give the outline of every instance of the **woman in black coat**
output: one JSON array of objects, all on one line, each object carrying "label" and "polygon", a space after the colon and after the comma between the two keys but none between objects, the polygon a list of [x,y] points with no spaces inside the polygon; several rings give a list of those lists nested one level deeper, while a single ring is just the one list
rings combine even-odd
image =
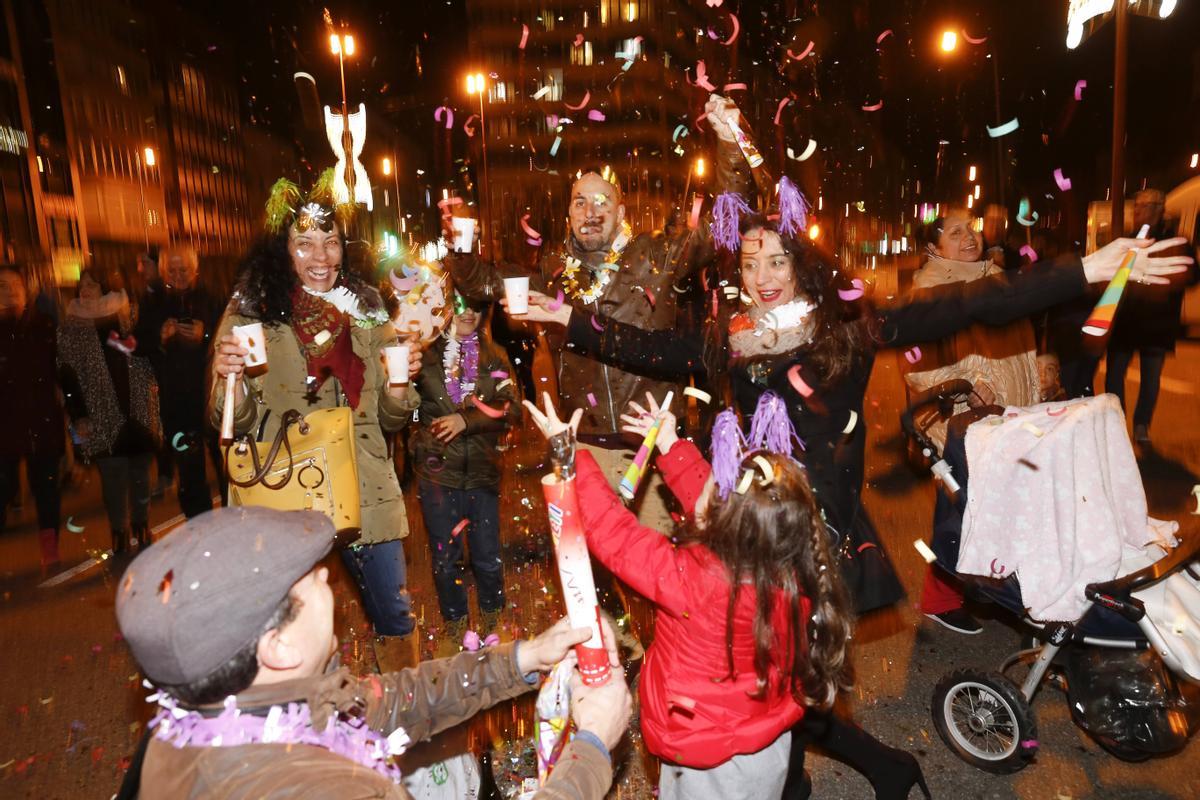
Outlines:
[{"label": "woman in black coat", "polygon": [[[528,320],[566,325],[568,346],[628,370],[667,375],[685,373],[705,375],[721,397],[732,399],[744,418],[752,414],[765,391],[781,396],[804,450],[794,454],[804,465],[831,528],[839,533],[844,575],[859,612],[893,603],[902,593],[861,504],[864,467],[863,401],[876,350],[941,339],[973,323],[1002,325],[1083,294],[1087,284],[1110,280],[1128,249],[1141,248],[1130,278],[1149,285],[1168,282],[1163,276],[1185,270],[1189,257],[1151,255],[1181,242],[1119,239],[1085,258],[1035,264],[1029,272],[939,287],[924,299],[885,308],[873,308],[816,248],[763,217],[751,216],[742,222],[737,277],[752,306],[746,313],[731,313],[739,293],[713,290],[700,315],[676,331],[650,332],[608,319],[578,313],[543,296],[531,294]],[[802,759],[803,738],[812,738],[870,778],[879,796],[905,797],[912,782],[903,784],[902,756],[882,754],[859,729],[831,717],[813,716],[804,736],[797,737]],[[798,759],[793,758],[792,775],[799,776]]]}]

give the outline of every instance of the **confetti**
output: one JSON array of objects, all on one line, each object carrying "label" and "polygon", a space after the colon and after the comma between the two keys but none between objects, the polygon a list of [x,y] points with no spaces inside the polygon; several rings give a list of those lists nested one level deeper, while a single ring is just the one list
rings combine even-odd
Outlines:
[{"label": "confetti", "polygon": [[604,113],[597,109],[592,109],[588,111],[588,119],[593,121],[600,122],[605,121],[606,117]]},{"label": "confetti", "polygon": [[188,446],[186,443],[180,444],[184,437],[184,433],[180,431],[173,436],[171,444],[176,451],[181,452],[187,450]]},{"label": "confetti", "polygon": [[1200,515],[1200,484],[1198,484],[1193,487],[1192,491],[1192,495],[1196,498],[1197,502],[1197,508],[1191,512],[1194,515]]},{"label": "confetti", "polygon": [[858,419],[858,413],[852,409],[849,412],[849,418],[846,424],[842,430],[842,434],[849,434],[856,426]]},{"label": "confetti", "polygon": [[1040,439],[1044,435],[1043,431],[1031,423],[1026,421],[1027,422],[1022,422],[1020,427],[1024,430],[1031,433]]},{"label": "confetti", "polygon": [[590,100],[590,90],[588,90],[579,104],[577,105],[572,105],[569,103],[565,103],[565,107],[573,111],[579,111],[586,107]]},{"label": "confetti", "polygon": [[811,157],[817,148],[817,142],[813,139],[810,138],[804,150],[799,156],[795,155],[793,150],[790,146],[785,149],[789,158],[799,161],[804,161]]},{"label": "confetti", "polygon": [[694,83],[697,87],[705,89],[711,92],[716,92],[716,87],[708,80],[706,66],[704,60],[699,60],[696,65],[696,79]]},{"label": "confetti", "polygon": [[554,141],[551,146],[549,153],[551,157],[555,156],[560,146],[562,141],[561,136],[556,136]]},{"label": "confetti", "polygon": [[711,404],[712,398],[710,394],[694,387],[685,387],[683,390],[683,394],[694,398],[706,404]]},{"label": "confetti", "polygon": [[839,289],[838,294],[840,299],[846,302],[852,302],[861,298],[864,294],[864,286],[862,280],[858,278],[854,278],[851,283],[854,288],[850,289]]},{"label": "confetti", "polygon": [[752,460],[758,466],[762,473],[763,478],[762,485],[767,486],[771,484],[774,480],[775,473],[773,467],[767,459],[761,455],[755,455]]},{"label": "confetti", "polygon": [[801,375],[801,365],[798,364],[791,367],[787,373],[789,381],[794,389],[803,397],[807,398],[812,395],[814,390],[804,381]]},{"label": "confetti", "polygon": [[456,526],[452,529],[450,534],[451,538],[455,538],[463,532],[470,523],[469,519],[464,518],[456,524]]},{"label": "confetti", "polygon": [[552,312],[559,310],[562,306],[565,300],[563,291],[559,289],[554,300],[547,303],[546,310]]},{"label": "confetti", "polygon": [[786,105],[790,104],[792,97],[784,97],[779,102],[774,118],[774,123],[777,127],[780,123],[780,121],[782,112]]},{"label": "confetti", "polygon": [[82,533],[84,530],[84,526],[78,525],[74,523],[73,516],[68,518],[66,522],[66,526],[67,530],[73,533]]},{"label": "confetti", "polygon": [[475,129],[474,124],[475,120],[479,119],[478,115],[474,114],[471,114],[464,123],[463,128],[464,132],[469,138],[473,138],[475,134]]},{"label": "confetti", "polygon": [[912,348],[904,352],[905,359],[911,364],[915,364],[919,362],[923,356],[919,346],[915,346]]},{"label": "confetti", "polygon": [[790,48],[786,51],[788,56],[793,59],[799,61],[807,57],[813,50],[816,43],[810,40],[806,48],[799,54],[793,53]]},{"label": "confetti", "polygon": [[1082,93],[1089,83],[1085,80],[1081,79],[1076,82],[1074,93],[1074,98],[1077,102],[1082,100]]},{"label": "confetti", "polygon": [[435,121],[444,121],[446,130],[453,129],[454,119],[454,113],[448,106],[439,106],[434,113],[434,117]]},{"label": "confetti", "polygon": [[499,419],[503,417],[507,410],[507,403],[505,409],[496,409],[484,404],[477,396],[472,396],[471,400],[473,404],[480,412],[493,419]]},{"label": "confetti", "polygon": [[729,38],[721,43],[723,46],[731,46],[737,39],[740,33],[740,23],[736,15],[730,12],[730,18],[733,26],[733,30]]},{"label": "confetti", "polygon": [[964,40],[973,45],[977,45],[984,44],[987,40],[986,36],[978,38],[972,37],[964,28],[962,31],[962,36]]},{"label": "confetti", "polygon": [[533,100],[538,100],[550,93],[553,87],[549,85],[544,86],[531,96]]},{"label": "confetti", "polygon": [[932,564],[937,560],[936,556],[926,543],[922,540],[919,539],[914,541],[914,547],[927,563]]},{"label": "confetti", "polygon": [[539,245],[541,241],[541,234],[530,226],[528,221],[530,217],[530,213],[525,213],[520,219],[520,226],[530,240],[536,240]]},{"label": "confetti", "polygon": [[728,83],[722,87],[722,92],[727,94],[729,92],[737,90],[747,90],[747,84],[740,82]]},{"label": "confetti", "polygon": [[743,496],[749,488],[755,474],[751,470],[746,470],[743,474],[735,490],[736,493]]},{"label": "confetti", "polygon": [[496,386],[496,390],[499,391],[505,388],[505,387],[513,385],[512,380],[507,378],[502,381]]},{"label": "confetti", "polygon": [[1019,129],[1019,119],[1015,117],[1013,119],[1001,125],[994,128],[990,126],[986,126],[987,132],[990,138],[1000,138]]},{"label": "confetti", "polygon": [[1053,173],[1055,181],[1061,191],[1070,191],[1072,187],[1071,179],[1065,177],[1061,168],[1056,168]]},{"label": "confetti", "polygon": [[876,41],[877,45],[882,43],[887,37],[894,35],[893,29],[886,29],[877,36]]},{"label": "confetti", "polygon": [[1029,259],[1031,264],[1038,261],[1038,254],[1030,244],[1023,244],[1019,251],[1020,255]]},{"label": "confetti", "polygon": [[700,216],[703,204],[703,197],[698,195],[693,199],[693,203],[688,222],[688,227],[691,231],[698,229]]},{"label": "confetti", "polygon": [[589,392],[586,397],[591,407],[596,407],[599,406],[593,393]]},{"label": "confetti", "polygon": [[524,50],[526,46],[528,40],[529,34],[529,30],[528,25],[522,23],[522,32],[518,47],[522,50]]},{"label": "confetti", "polygon": [[503,370],[494,370],[490,372],[490,377],[500,379],[509,378],[509,373]]},{"label": "confetti", "polygon": [[654,309],[656,305],[656,299],[654,294],[652,290],[648,287],[644,287],[643,291],[647,298],[650,304],[652,309]]},{"label": "confetti", "polygon": [[872,112],[880,110],[883,106],[883,102],[881,99],[879,102],[874,104],[868,105],[863,105],[862,108],[863,111]]},{"label": "confetti", "polygon": [[604,332],[604,327],[599,321],[597,316],[593,315],[590,321],[592,326],[596,331],[600,332]]}]

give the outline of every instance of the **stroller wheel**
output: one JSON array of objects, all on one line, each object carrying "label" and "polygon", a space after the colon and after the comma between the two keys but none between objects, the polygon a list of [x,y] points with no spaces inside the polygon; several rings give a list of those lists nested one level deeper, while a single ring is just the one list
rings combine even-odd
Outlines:
[{"label": "stroller wheel", "polygon": [[1028,703],[1017,686],[1000,674],[973,670],[958,670],[944,677],[935,688],[932,699],[932,715],[939,734],[950,749],[966,762],[984,771],[999,774],[1013,773],[1023,769],[1036,753],[1038,747],[1036,721]]}]

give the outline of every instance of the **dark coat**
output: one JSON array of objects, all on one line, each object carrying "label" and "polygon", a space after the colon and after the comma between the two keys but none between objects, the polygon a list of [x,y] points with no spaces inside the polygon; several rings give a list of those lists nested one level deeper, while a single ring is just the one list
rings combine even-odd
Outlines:
[{"label": "dark coat", "polygon": [[[136,327],[137,355],[149,359],[159,385],[163,423],[169,439],[176,432],[196,433],[205,429],[208,373],[207,365],[211,343],[221,316],[222,304],[198,286],[185,292],[174,292],[163,289],[145,294],[140,305],[138,323]],[[197,344],[177,336],[163,343],[161,330],[168,319],[190,319],[203,324],[203,338]]]},{"label": "dark coat", "polygon": [[31,307],[21,318],[0,318],[0,397],[4,398],[5,411],[4,415],[5,435],[0,438],[0,457],[39,456],[61,455],[65,450],[64,415],[59,397],[56,361],[56,326],[54,320]]},{"label": "dark coat", "polygon": [[[501,348],[481,341],[479,369],[473,396],[491,408],[507,410],[502,418],[491,418],[466,398],[461,406],[455,406],[445,387],[443,359],[447,341],[441,336],[423,353],[421,370],[415,383],[421,401],[418,412],[419,425],[414,432],[409,444],[414,469],[419,478],[447,487],[459,489],[498,488],[500,481],[500,453],[496,448],[505,429],[520,423],[521,407],[511,366]],[[430,426],[436,418],[459,412],[466,422],[466,429],[448,444],[444,444],[433,435]],[[507,379],[493,376],[493,372],[503,372],[510,376],[503,389],[496,388]]]}]

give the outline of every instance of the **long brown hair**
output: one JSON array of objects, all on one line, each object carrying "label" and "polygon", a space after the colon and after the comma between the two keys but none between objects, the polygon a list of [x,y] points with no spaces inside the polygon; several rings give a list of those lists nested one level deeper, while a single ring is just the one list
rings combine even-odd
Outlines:
[{"label": "long brown hair", "polygon": [[[748,469],[756,477],[744,493],[731,493],[722,501],[714,491],[703,514],[703,527],[692,525],[685,529],[681,542],[707,546],[727,568],[731,587],[726,623],[725,642],[731,676],[733,672],[733,613],[741,591],[755,592],[754,657],[759,697],[768,692],[772,654],[781,640],[786,643],[783,671],[788,677],[787,688],[798,703],[827,709],[833,702],[838,691],[851,685],[851,670],[847,655],[852,619],[848,600],[833,558],[825,525],[802,467],[788,457],[766,451],[748,453],[741,463],[741,475]],[[775,631],[770,621],[779,591],[788,605],[788,631]],[[765,483],[755,457],[765,459],[773,469],[773,479]],[[802,602],[805,597],[811,603],[809,618],[805,620]]]}]

